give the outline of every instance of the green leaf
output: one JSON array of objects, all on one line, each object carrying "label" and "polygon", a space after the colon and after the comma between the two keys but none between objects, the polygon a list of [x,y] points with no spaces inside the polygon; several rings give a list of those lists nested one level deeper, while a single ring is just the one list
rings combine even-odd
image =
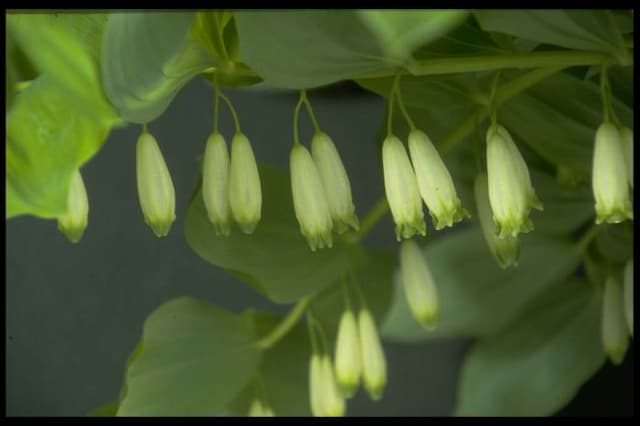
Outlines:
[{"label": "green leaf", "polygon": [[193,250],[206,261],[235,273],[257,290],[277,303],[291,303],[308,294],[322,290],[332,285],[340,278],[346,275],[349,264],[356,265],[362,259],[361,250],[358,246],[348,246],[336,240],[333,248],[312,252],[301,233],[293,211],[290,180],[288,175],[274,168],[262,165],[259,170],[261,178],[263,197],[262,217],[254,233],[250,235],[245,234],[237,228],[233,229],[230,237],[217,236],[214,227],[209,221],[202,198],[200,188],[190,203],[185,221],[185,233],[187,241]]},{"label": "green leaf", "polygon": [[191,12],[172,13],[151,12],[147,13],[111,13],[105,30],[102,54],[102,77],[105,90],[110,100],[118,109],[123,118],[133,123],[147,123],[162,114],[178,91],[194,76],[215,65],[215,61],[193,34],[192,30],[195,14]]},{"label": "green leaf", "polygon": [[36,80],[16,97],[13,106],[7,115],[6,140],[6,189],[7,193],[6,218],[24,214],[31,214],[45,218],[55,218],[66,212],[68,187],[72,173],[93,156],[104,143],[113,123],[113,119],[96,117],[93,111],[80,107],[64,88],[48,75],[44,75]]},{"label": "green leaf", "polygon": [[521,236],[521,255],[518,267],[504,270],[498,267],[488,248],[479,228],[475,226],[448,235],[427,245],[425,256],[439,291],[440,309],[440,320],[436,330],[429,332],[420,327],[410,314],[405,298],[400,271],[396,272],[394,299],[383,327],[383,336],[397,341],[408,341],[442,337],[478,337],[493,334],[509,324],[519,314],[524,306],[546,289],[569,276],[579,265],[581,257],[577,249],[568,243],[533,233]]},{"label": "green leaf", "polygon": [[396,63],[384,57],[376,41],[367,27],[359,18],[355,11],[302,11],[234,12],[240,43],[240,58],[263,78],[266,83],[277,87],[295,89],[316,87],[351,78],[367,72],[391,68]]},{"label": "green leaf", "polygon": [[230,402],[254,375],[260,361],[260,351],[255,344],[255,336],[252,329],[243,318],[211,305],[191,298],[183,297],[168,302],[156,309],[146,320],[142,340],[142,350],[129,366],[126,373],[126,391],[119,408],[117,416],[206,416],[215,414]]},{"label": "green leaf", "polygon": [[605,360],[600,337],[601,297],[587,282],[581,280],[567,282],[556,286],[501,333],[482,340],[476,344],[466,358],[461,373],[455,414],[461,416],[546,416],[554,413],[570,401],[581,387],[603,364]]},{"label": "green leaf", "polygon": [[485,31],[495,31],[542,43],[568,48],[592,51],[600,51],[615,54],[624,48],[624,41],[610,11],[602,10],[480,10],[473,13],[481,26]]},{"label": "green leaf", "polygon": [[88,416],[93,417],[115,417],[118,409],[118,400],[112,401],[101,406],[90,412]]},{"label": "green leaf", "polygon": [[422,45],[427,44],[446,34],[466,19],[468,12],[463,10],[397,11],[360,10],[356,12],[360,18],[376,37],[386,56],[402,61],[410,57],[414,50]]}]

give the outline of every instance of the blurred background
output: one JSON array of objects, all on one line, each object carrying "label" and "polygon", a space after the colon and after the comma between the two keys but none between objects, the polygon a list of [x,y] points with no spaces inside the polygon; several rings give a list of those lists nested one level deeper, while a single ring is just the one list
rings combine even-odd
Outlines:
[{"label": "blurred background", "polygon": [[[143,220],[137,197],[135,167],[135,143],[141,128],[135,124],[112,132],[101,151],[82,170],[90,202],[89,225],[80,244],[70,245],[53,222],[25,216],[6,221],[6,414],[10,416],[82,416],[117,397],[122,383],[124,363],[140,337],[145,318],[162,303],[179,296],[194,296],[237,312],[249,307],[285,312],[289,308],[273,305],[230,274],[201,260],[186,244],[183,228],[187,205],[198,176],[198,164],[213,123],[213,88],[198,77],[181,90],[166,112],[148,128],[156,136],[171,172],[176,191],[176,220],[167,239],[157,239]],[[444,340],[412,344],[385,344],[389,374],[388,385],[383,400],[375,404],[361,391],[348,405],[348,416],[449,416],[453,409],[460,362],[469,346],[469,341]],[[383,193],[380,156],[375,141],[386,110],[383,100],[350,83],[310,92],[311,102],[322,129],[334,138],[350,176],[357,213],[361,217]],[[278,92],[257,88],[225,91],[238,111],[243,132],[251,139],[257,160],[288,170],[289,152],[292,142],[292,115],[298,93]],[[607,365],[580,390],[578,397],[558,415],[633,415],[633,348],[631,348],[622,367]],[[366,242],[379,246],[395,247],[392,222],[388,214],[371,233]],[[221,108],[220,128],[229,143],[234,130],[233,123],[225,108]],[[301,114],[301,137],[307,142],[313,134],[305,114]]]}]

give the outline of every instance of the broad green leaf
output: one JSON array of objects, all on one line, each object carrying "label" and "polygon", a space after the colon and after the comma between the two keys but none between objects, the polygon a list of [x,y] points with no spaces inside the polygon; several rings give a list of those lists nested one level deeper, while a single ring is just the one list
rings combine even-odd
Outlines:
[{"label": "broad green leaf", "polygon": [[580,263],[580,252],[568,243],[533,233],[522,236],[520,262],[516,268],[500,269],[490,252],[478,227],[474,226],[448,235],[426,245],[425,256],[439,291],[440,309],[440,320],[436,330],[429,332],[422,329],[410,314],[401,283],[401,271],[396,272],[394,299],[383,327],[383,335],[389,339],[407,341],[443,337],[480,337],[495,333],[510,323],[521,311],[523,307],[546,289],[572,274]]},{"label": "broad green leaf", "polygon": [[364,73],[393,67],[396,62],[385,59],[374,37],[355,11],[335,10],[331,11],[262,11],[256,12],[240,11],[234,12],[240,43],[240,57],[270,85],[282,88],[296,89],[316,87],[355,77]]},{"label": "broad green leaf", "polygon": [[459,416],[544,416],[551,415],[573,399],[579,389],[603,364],[605,360],[600,337],[601,295],[583,280],[574,280],[560,284],[551,289],[506,329],[502,332],[477,342],[467,356],[461,371],[455,414]]},{"label": "broad green leaf", "polygon": [[75,39],[82,43],[95,64],[99,64],[101,55],[102,43],[102,39],[109,14],[97,12],[95,13],[53,13],[45,15],[49,18],[51,25],[63,26],[73,35]]},{"label": "broad green leaf", "polygon": [[479,10],[474,13],[481,27],[486,31],[494,31],[508,34],[537,42],[575,49],[591,51],[601,51],[616,54],[624,47],[624,42],[611,12],[604,10]]},{"label": "broad green leaf", "polygon": [[357,11],[358,15],[378,40],[386,56],[402,61],[410,57],[414,50],[422,45],[427,44],[446,34],[466,19],[468,12],[463,10],[410,10],[396,11],[362,10]]},{"label": "broad green leaf", "polygon": [[255,336],[252,329],[243,318],[211,305],[191,298],[183,297],[168,302],[158,308],[147,318],[144,328],[141,353],[132,362],[126,372],[126,392],[118,410],[118,416],[203,416],[214,415],[227,405],[246,384],[255,373],[260,361],[260,351],[255,344]]},{"label": "broad green leaf", "polygon": [[[568,167],[582,173],[590,173],[592,165],[592,157],[595,132],[602,121],[602,104],[599,87],[591,82],[582,80],[564,73],[559,73],[532,87],[525,92],[507,101],[498,111],[498,119],[511,133],[516,143],[524,142],[547,161],[558,166]],[[633,111],[618,100],[614,100],[614,108],[622,123],[628,126],[632,123]]]},{"label": "broad green leaf", "polygon": [[105,90],[109,98],[125,120],[136,123],[147,123],[162,114],[178,91],[194,76],[215,65],[215,61],[199,41],[194,38],[192,30],[196,15],[191,12],[170,13],[148,12],[146,13],[111,13],[106,25],[102,55],[102,77]]},{"label": "broad green leaf", "polygon": [[36,80],[17,96],[11,109],[7,114],[6,135],[6,189],[7,193],[6,218],[24,214],[30,214],[45,218],[56,218],[67,210],[67,192],[72,173],[94,155],[105,141],[113,121],[94,116],[93,112],[79,107],[66,90],[48,75],[44,75]]},{"label": "broad green leaf", "polygon": [[101,406],[90,412],[88,416],[93,417],[115,417],[118,409],[118,400],[112,401]]},{"label": "broad green leaf", "polygon": [[277,303],[291,303],[308,294],[320,291],[332,285],[339,279],[346,276],[350,264],[356,266],[363,261],[362,250],[359,246],[349,246],[334,238],[334,248],[312,252],[301,232],[293,211],[290,180],[288,175],[274,168],[267,166],[260,166],[260,173],[263,196],[262,217],[254,233],[248,236],[236,228],[232,229],[230,237],[217,236],[213,226],[209,221],[202,198],[200,188],[190,203],[185,221],[185,234],[190,247],[206,261],[235,273],[257,290]]}]

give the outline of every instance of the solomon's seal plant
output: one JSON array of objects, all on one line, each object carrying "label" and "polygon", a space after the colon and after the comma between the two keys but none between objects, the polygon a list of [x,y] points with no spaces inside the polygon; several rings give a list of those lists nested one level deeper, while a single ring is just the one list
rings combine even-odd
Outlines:
[{"label": "solomon's seal plant", "polygon": [[[293,305],[285,315],[249,308],[237,314],[189,296],[168,300],[147,316],[139,342],[126,362],[121,392],[106,410],[113,416],[340,416],[350,414],[349,400],[362,388],[370,399],[385,405],[386,386],[399,368],[385,356],[385,342],[417,343],[440,338],[473,338],[459,374],[454,415],[550,415],[561,409],[606,362],[623,363],[633,332],[633,14],[627,10],[583,10],[249,11],[203,10],[182,12],[8,13],[6,40],[6,219],[27,215],[55,221],[69,241],[82,244],[92,235],[84,232],[92,213],[80,171],[98,153],[112,130],[129,125],[141,132],[135,144],[136,187],[143,218],[157,237],[165,237],[178,218],[190,249],[211,267],[226,270],[274,304]],[[333,110],[313,109],[327,86],[350,81],[379,98],[386,111],[367,119],[379,138],[343,139]],[[161,117],[186,83],[197,77],[206,81],[214,103],[213,130],[207,116],[206,133],[175,142],[158,131],[153,121]],[[276,124],[286,149],[252,131],[247,124],[266,120],[235,108],[231,98],[250,87],[287,90],[287,118]],[[177,160],[162,155],[171,144],[201,144],[202,156],[192,172],[199,177],[187,204],[176,206],[176,191],[167,164]],[[232,135],[219,124],[221,102],[229,110]],[[356,168],[375,170],[376,182],[358,182]],[[305,135],[298,117],[305,106],[312,132]],[[265,148],[281,159],[281,168],[264,163]],[[379,198],[367,205],[362,187]],[[423,203],[432,220],[426,224]]]}]

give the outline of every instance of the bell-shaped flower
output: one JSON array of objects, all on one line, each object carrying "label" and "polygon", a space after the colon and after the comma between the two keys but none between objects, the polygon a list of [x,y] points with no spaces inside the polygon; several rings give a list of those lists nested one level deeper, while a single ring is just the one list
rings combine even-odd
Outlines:
[{"label": "bell-shaped flower", "polygon": [[422,203],[415,174],[405,148],[402,143],[397,137],[391,135],[383,141],[382,151],[384,180],[386,197],[395,223],[395,231],[397,241],[410,238],[417,233],[426,237],[426,226],[422,209]]},{"label": "bell-shaped flower", "polygon": [[422,130],[414,129],[409,135],[408,142],[411,160],[416,177],[420,194],[431,215],[434,226],[437,230],[451,226],[466,217],[470,217],[469,213],[461,206],[451,175],[429,137]]},{"label": "bell-shaped flower", "polygon": [[533,230],[533,225],[529,217],[531,207],[542,211],[543,207],[536,194],[530,179],[528,168],[521,154],[506,129],[498,124],[489,128],[487,134],[487,166],[489,199],[498,236],[502,238],[509,236],[515,237],[520,233],[525,233]]},{"label": "bell-shaped flower", "polygon": [[67,210],[65,214],[59,217],[57,221],[59,230],[63,233],[70,242],[75,243],[79,242],[87,226],[88,222],[89,203],[84,183],[79,170],[75,170],[72,174],[67,199]]},{"label": "bell-shaped flower", "polygon": [[427,330],[433,330],[437,324],[439,317],[439,312],[438,293],[436,285],[424,255],[415,241],[411,240],[406,240],[401,244],[400,251],[400,263],[402,282],[407,302],[414,319]]},{"label": "bell-shaped flower", "polygon": [[633,296],[634,292],[633,287],[633,261],[629,260],[625,265],[624,276],[624,305],[625,317],[627,324],[630,336],[634,337],[633,336],[633,311],[634,305]]},{"label": "bell-shaped flower", "polygon": [[373,316],[368,309],[364,308],[359,311],[358,317],[358,321],[361,353],[362,357],[362,367],[364,386],[372,400],[378,400],[382,397],[386,384],[386,359]]},{"label": "bell-shaped flower", "polygon": [[627,171],[629,183],[633,189],[633,131],[627,127],[623,127],[620,131],[623,148],[623,152],[626,160]]},{"label": "bell-shaped flower", "polygon": [[325,394],[323,382],[322,363],[320,353],[313,351],[310,359],[309,376],[309,391],[311,411],[312,415],[316,417],[320,417],[324,416],[324,402]]},{"label": "bell-shaped flower", "polygon": [[604,287],[602,321],[602,334],[604,350],[613,364],[617,365],[622,363],[628,348],[628,332],[624,314],[623,299],[622,289],[618,281],[614,278],[610,276],[607,280]]},{"label": "bell-shaped flower", "polygon": [[350,225],[355,230],[359,230],[359,222],[355,212],[355,208],[352,200],[351,187],[349,179],[339,154],[331,138],[325,133],[319,132],[314,135],[311,144],[311,153],[322,181],[336,232],[341,233],[345,232]]},{"label": "bell-shaped flower", "polygon": [[243,134],[238,132],[234,136],[231,143],[231,151],[229,181],[229,200],[232,217],[244,233],[251,234],[255,229],[261,218],[262,200],[262,196],[261,183],[257,165],[251,145],[247,137]]},{"label": "bell-shaped flower", "polygon": [[292,194],[295,213],[302,235],[305,236],[312,251],[318,248],[332,247],[332,232],[333,224],[327,199],[320,175],[309,151],[302,144],[294,144],[290,154],[290,163]]},{"label": "bell-shaped flower", "polygon": [[496,227],[493,219],[489,200],[488,187],[488,179],[486,173],[481,173],[476,178],[474,184],[474,189],[478,215],[483,235],[486,242],[492,254],[497,261],[499,266],[504,269],[510,266],[517,266],[519,258],[520,250],[519,242],[517,237],[507,236],[503,238],[499,238],[496,232]]},{"label": "bell-shaped flower", "polygon": [[362,367],[360,344],[357,321],[355,315],[351,309],[348,309],[343,312],[338,328],[335,352],[335,371],[338,384],[343,395],[347,398],[351,398],[355,393],[359,385]]},{"label": "bell-shaped flower", "polygon": [[156,139],[149,133],[144,131],[138,139],[136,147],[136,163],[138,196],[145,221],[152,229],[156,236],[163,237],[167,235],[176,217],[175,212],[175,191],[170,174]]},{"label": "bell-shaped flower", "polygon": [[204,154],[202,191],[203,199],[209,220],[214,226],[216,234],[226,236],[230,235],[230,217],[229,194],[229,157],[225,140],[221,133],[212,133],[207,140]]},{"label": "bell-shaped flower", "polygon": [[611,122],[605,122],[596,131],[592,173],[592,186],[595,199],[596,223],[618,223],[633,218],[632,209],[629,192],[629,181],[626,161],[620,132]]},{"label": "bell-shaped flower", "polygon": [[324,353],[321,357],[321,362],[322,380],[324,392],[323,399],[324,416],[333,417],[339,417],[344,416],[346,408],[344,399],[336,382],[334,371],[330,356]]},{"label": "bell-shaped flower", "polygon": [[258,398],[254,398],[250,405],[248,413],[248,417],[274,417],[274,413],[270,406],[266,402],[262,401]]}]

